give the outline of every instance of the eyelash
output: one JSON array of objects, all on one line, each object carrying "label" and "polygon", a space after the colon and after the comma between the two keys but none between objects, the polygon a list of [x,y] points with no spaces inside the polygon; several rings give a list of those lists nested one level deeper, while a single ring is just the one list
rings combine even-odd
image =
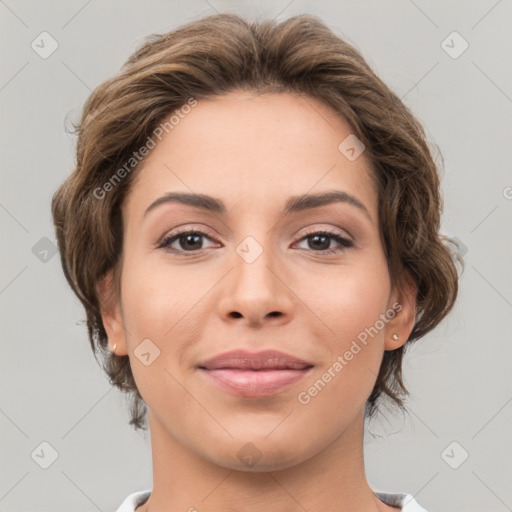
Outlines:
[{"label": "eyelash", "polygon": [[[315,235],[326,236],[338,242],[343,247],[323,250],[309,250],[315,254],[326,255],[335,254],[346,250],[354,246],[354,243],[348,239],[341,236],[338,233],[327,230],[322,230],[318,231],[312,231],[306,234],[297,241],[300,242]],[[202,255],[206,250],[201,250],[187,251],[172,249],[169,246],[181,237],[187,235],[196,235],[203,236],[211,240],[213,239],[201,230],[183,230],[172,234],[164,238],[158,247],[160,249],[164,249],[173,253],[183,255],[188,253],[192,255]]]}]

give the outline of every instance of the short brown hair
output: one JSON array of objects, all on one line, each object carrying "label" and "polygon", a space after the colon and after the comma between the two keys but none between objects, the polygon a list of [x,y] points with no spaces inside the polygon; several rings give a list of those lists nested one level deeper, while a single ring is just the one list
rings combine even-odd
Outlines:
[{"label": "short brown hair", "polygon": [[131,397],[131,425],[144,429],[147,408],[135,384],[128,357],[110,353],[106,331],[102,322],[97,284],[112,269],[116,293],[120,290],[120,256],[123,245],[121,206],[140,163],[99,200],[96,193],[145,142],[166,116],[185,105],[189,99],[206,99],[239,89],[260,92],[286,92],[309,96],[321,101],[347,120],[354,133],[365,145],[379,193],[379,225],[392,285],[400,289],[406,282],[406,270],[412,276],[418,289],[415,323],[407,344],[397,350],[385,352],[376,383],[367,403],[366,413],[372,416],[379,397],[387,397],[401,407],[408,392],[402,380],[402,359],[406,346],[434,329],[453,307],[458,291],[458,277],[455,259],[463,266],[462,257],[448,247],[449,237],[439,233],[442,205],[439,176],[422,127],[398,97],[375,74],[357,50],[334,33],[316,16],[306,14],[293,17],[280,23],[269,20],[250,22],[234,14],[217,14],[190,22],[168,33],[149,36],[144,44],[130,56],[118,74],[98,86],[86,101],[77,130],[76,168],[53,195],[52,210],[64,274],[86,310],[89,338],[94,354],[101,353],[104,370],[112,383]]}]

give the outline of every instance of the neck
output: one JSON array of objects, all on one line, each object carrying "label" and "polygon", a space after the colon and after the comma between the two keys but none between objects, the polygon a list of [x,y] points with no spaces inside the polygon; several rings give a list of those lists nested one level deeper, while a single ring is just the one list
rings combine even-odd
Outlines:
[{"label": "neck", "polygon": [[287,468],[274,470],[270,465],[267,471],[244,471],[223,467],[197,455],[170,435],[156,418],[150,414],[150,426],[153,462],[153,489],[146,503],[137,508],[136,512],[170,512],[178,510],[194,512],[215,512],[219,510],[226,512],[266,512],[273,509],[282,512],[300,512],[316,510],[336,512],[370,512],[399,510],[386,505],[376,498],[365,478],[363,451],[363,414],[339,436],[321,451],[310,458]]}]

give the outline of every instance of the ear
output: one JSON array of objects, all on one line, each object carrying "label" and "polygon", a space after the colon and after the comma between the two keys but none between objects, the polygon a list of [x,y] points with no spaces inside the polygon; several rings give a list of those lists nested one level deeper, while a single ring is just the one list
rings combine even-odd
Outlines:
[{"label": "ear", "polygon": [[110,270],[96,285],[97,294],[100,306],[102,321],[108,337],[108,340],[111,351],[116,344],[115,354],[119,356],[124,355],[128,355],[126,336],[120,303],[120,299],[117,295],[114,284],[113,275],[113,270]]},{"label": "ear", "polygon": [[[406,283],[402,289],[398,289],[392,294],[388,311],[395,310],[395,316],[389,320],[386,326],[385,350],[395,350],[403,346],[407,341],[414,326],[416,317],[416,308],[417,286],[410,272],[406,269]],[[394,335],[398,336],[398,339],[394,339]]]}]

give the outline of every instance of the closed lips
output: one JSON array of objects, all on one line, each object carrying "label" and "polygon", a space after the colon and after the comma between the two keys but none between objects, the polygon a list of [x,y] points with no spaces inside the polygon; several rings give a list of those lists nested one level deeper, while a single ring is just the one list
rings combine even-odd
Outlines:
[{"label": "closed lips", "polygon": [[198,369],[216,386],[229,394],[248,399],[259,399],[271,397],[286,390],[306,376],[314,365],[297,357],[274,350],[266,350],[254,353],[244,350],[236,350],[221,354],[199,364]]},{"label": "closed lips", "polygon": [[311,368],[314,365],[290,355],[281,353],[274,351],[266,351],[255,353],[250,353],[238,351],[222,354],[210,359],[198,365],[199,368],[208,370],[229,369],[260,371],[271,370],[303,370]]}]

